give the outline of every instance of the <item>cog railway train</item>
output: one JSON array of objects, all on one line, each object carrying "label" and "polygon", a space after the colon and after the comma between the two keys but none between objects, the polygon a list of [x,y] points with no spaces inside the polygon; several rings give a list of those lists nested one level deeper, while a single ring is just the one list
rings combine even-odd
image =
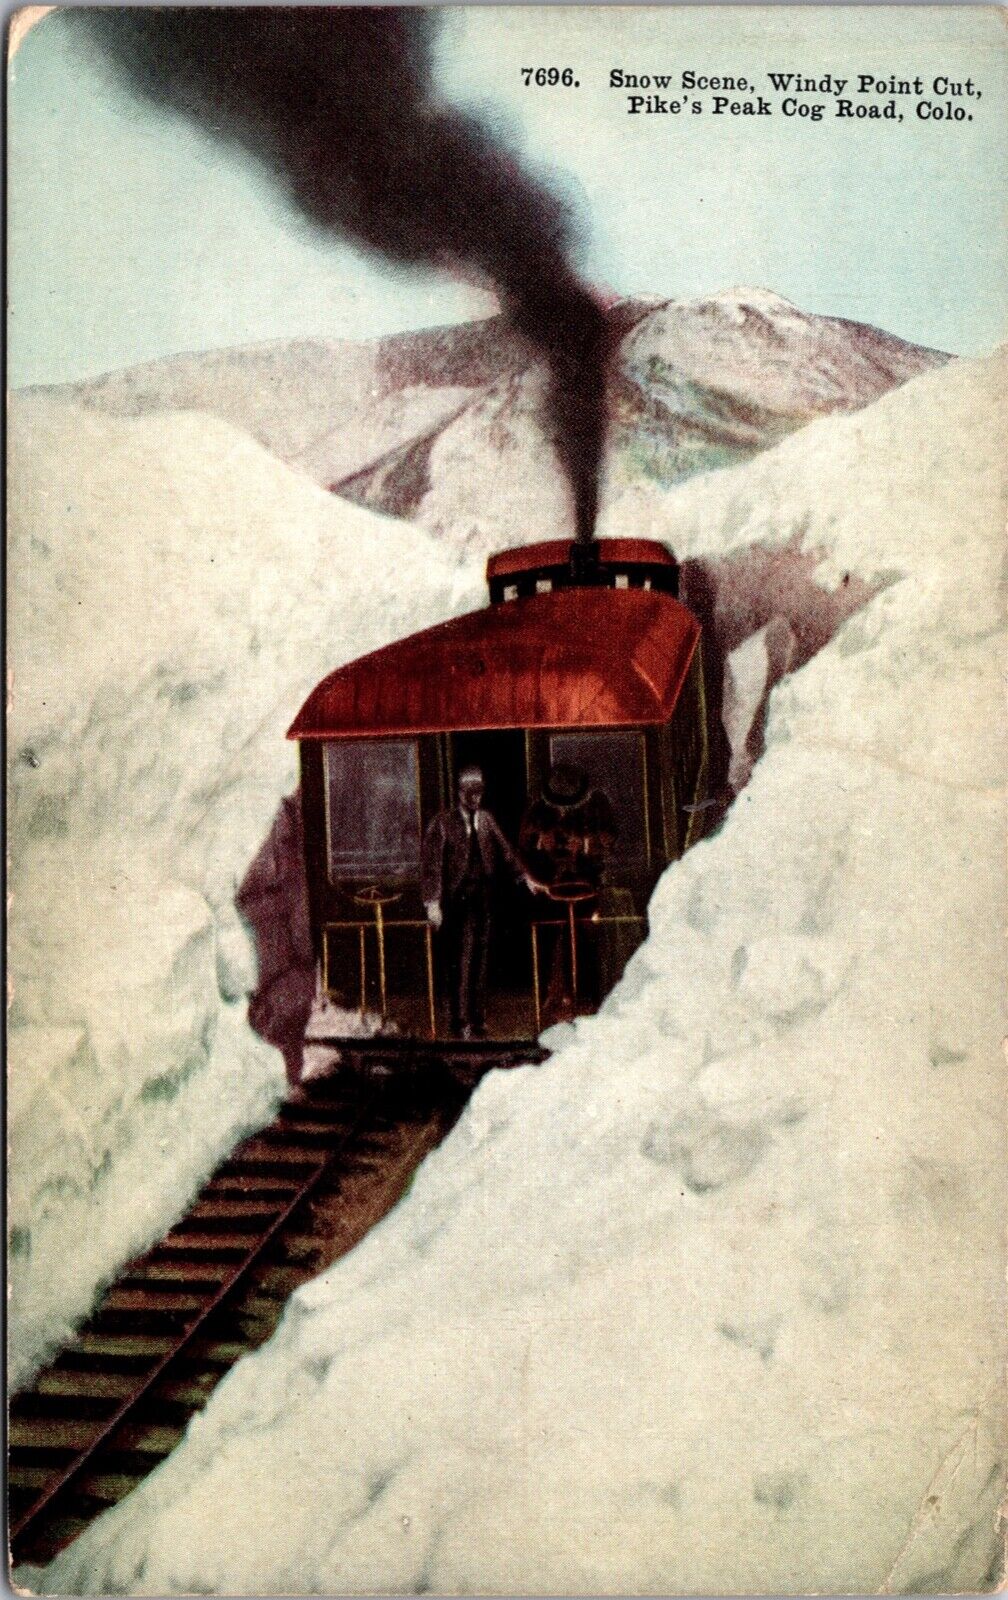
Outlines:
[{"label": "cog railway train", "polygon": [[[484,970],[480,1037],[531,1045],[550,1022],[596,1009],[647,932],[647,904],[658,875],[692,843],[701,824],[709,768],[700,624],[678,598],[678,564],[664,545],[644,539],[604,539],[582,544],[554,540],[496,554],[487,563],[490,606],[420,632],[338,669],[316,686],[288,732],[300,745],[304,836],[312,937],[323,990],[344,1022],[339,1041],[358,1049],[366,1039],[450,1048],[459,1031],[447,931],[432,914],[425,879],[433,822],[457,807],[460,775],[480,769],[485,805],[500,830],[513,872],[497,874]],[[565,805],[584,808],[587,794],[595,801],[596,837],[576,837],[564,871],[542,871],[557,832],[535,834],[536,817],[563,821]]]}]

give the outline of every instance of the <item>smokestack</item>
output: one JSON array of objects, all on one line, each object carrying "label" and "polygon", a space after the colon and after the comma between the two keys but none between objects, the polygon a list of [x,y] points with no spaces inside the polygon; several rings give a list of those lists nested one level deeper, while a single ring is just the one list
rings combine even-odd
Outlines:
[{"label": "smokestack", "polygon": [[413,7],[139,7],[85,8],[76,14],[135,90],[255,154],[312,220],[401,262],[477,268],[497,285],[505,311],[549,365],[550,430],[572,490],[577,541],[590,541],[595,524],[604,422],[608,339],[605,315],[576,275],[567,256],[573,241],[573,222],[559,200],[529,178],[482,126],[434,98],[431,56],[438,21],[435,13]]}]

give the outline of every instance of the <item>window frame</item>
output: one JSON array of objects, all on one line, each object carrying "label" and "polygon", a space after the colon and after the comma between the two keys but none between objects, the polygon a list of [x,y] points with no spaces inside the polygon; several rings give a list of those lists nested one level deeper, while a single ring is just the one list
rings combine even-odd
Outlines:
[{"label": "window frame", "polygon": [[[420,741],[418,736],[394,735],[387,737],[327,740],[323,742],[321,767],[326,878],[332,888],[337,889],[346,884],[357,884],[375,880],[395,884],[409,884],[419,880],[423,834],[423,818]],[[333,858],[333,844],[330,775],[330,759],[333,752],[365,746],[402,746],[412,749],[413,775],[413,801],[416,829],[416,849],[414,857],[407,866],[391,870],[338,871]]]},{"label": "window frame", "polygon": [[[639,753],[640,769],[640,781],[639,796],[641,812],[643,848],[641,854],[632,859],[620,859],[618,853],[613,854],[612,865],[616,875],[634,877],[650,870],[653,860],[653,848],[647,728],[638,726],[618,726],[574,727],[569,726],[547,729],[543,754],[545,758],[544,779],[554,761],[553,742],[555,738],[617,738],[628,742],[636,738]],[[620,823],[619,810],[613,797],[607,794]],[[571,757],[559,756],[560,761],[571,760]],[[600,782],[598,786],[605,790],[605,784]]]}]

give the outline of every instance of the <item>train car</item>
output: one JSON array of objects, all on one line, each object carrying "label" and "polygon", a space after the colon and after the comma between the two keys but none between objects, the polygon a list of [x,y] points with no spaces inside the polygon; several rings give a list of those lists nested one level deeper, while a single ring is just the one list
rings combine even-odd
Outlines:
[{"label": "train car", "polygon": [[[425,840],[433,820],[456,806],[459,774],[476,765],[485,777],[485,805],[531,878],[536,893],[505,875],[495,885],[491,940],[487,963],[485,1031],[490,1040],[534,1041],[547,1023],[596,1008],[647,933],[647,903],[658,875],[692,843],[702,815],[708,762],[700,624],[678,598],[678,564],[665,546],[650,540],[606,539],[584,546],[556,540],[496,554],[487,565],[490,606],[432,627],[341,667],[315,687],[288,732],[300,745],[305,852],[312,930],[322,989],[346,1020],[346,1040],[453,1042],[446,934],[433,926],[422,883]],[[530,827],[545,805],[583,800],[589,790],[609,818],[594,874],[562,873],[549,883],[529,855]]]}]

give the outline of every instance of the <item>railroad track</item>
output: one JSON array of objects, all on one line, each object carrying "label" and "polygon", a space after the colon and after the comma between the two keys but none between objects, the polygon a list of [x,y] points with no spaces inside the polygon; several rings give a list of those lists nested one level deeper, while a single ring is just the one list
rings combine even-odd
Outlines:
[{"label": "railroad track", "polygon": [[206,1183],[186,1216],[155,1246],[132,1262],[103,1296],[78,1336],[11,1402],[9,1418],[9,1538],[13,1563],[46,1563],[99,1514],[125,1496],[170,1453],[230,1366],[272,1334],[291,1292],[353,1246],[400,1197],[422,1157],[444,1137],[464,1106],[480,1068],[466,1080],[446,1073],[381,1077],[348,1074],[303,1086],[282,1108],[275,1122],[239,1145]]}]

